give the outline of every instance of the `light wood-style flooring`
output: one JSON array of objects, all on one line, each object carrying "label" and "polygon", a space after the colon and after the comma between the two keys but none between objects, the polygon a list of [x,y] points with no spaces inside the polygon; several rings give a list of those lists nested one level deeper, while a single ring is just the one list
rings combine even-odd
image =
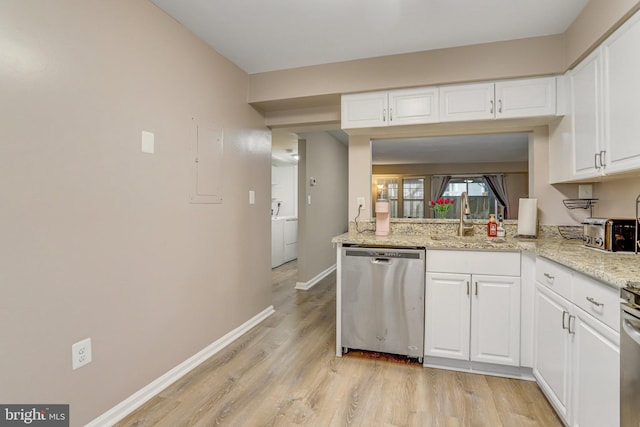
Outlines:
[{"label": "light wood-style flooring", "polygon": [[276,313],[155,397],[119,423],[118,426],[331,426],[433,426],[454,427],[463,426],[492,427],[563,426],[536,384],[531,382],[427,368],[415,362],[381,355],[353,352],[341,358],[335,357],[335,272],[308,291],[294,290],[297,271],[295,261],[273,270],[273,302]]}]

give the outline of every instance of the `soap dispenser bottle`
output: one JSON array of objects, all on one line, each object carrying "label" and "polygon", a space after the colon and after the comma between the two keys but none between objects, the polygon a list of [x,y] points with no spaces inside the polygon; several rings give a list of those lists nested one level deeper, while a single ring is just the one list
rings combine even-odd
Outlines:
[{"label": "soap dispenser bottle", "polygon": [[488,221],[487,228],[487,233],[488,237],[497,237],[497,231],[498,225],[495,219],[495,215],[494,214],[490,214],[489,223]]}]

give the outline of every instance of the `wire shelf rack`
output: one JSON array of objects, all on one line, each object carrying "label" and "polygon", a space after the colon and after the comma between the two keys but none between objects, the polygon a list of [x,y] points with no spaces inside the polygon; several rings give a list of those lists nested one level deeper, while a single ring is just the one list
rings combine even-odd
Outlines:
[{"label": "wire shelf rack", "polygon": [[566,208],[571,209],[590,209],[590,216],[593,216],[593,206],[597,203],[598,199],[564,199],[563,202]]}]

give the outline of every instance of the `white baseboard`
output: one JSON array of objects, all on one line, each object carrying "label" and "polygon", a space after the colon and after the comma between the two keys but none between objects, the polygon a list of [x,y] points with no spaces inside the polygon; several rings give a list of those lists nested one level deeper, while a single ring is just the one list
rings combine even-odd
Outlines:
[{"label": "white baseboard", "polygon": [[158,378],[129,397],[98,417],[86,424],[89,427],[95,427],[110,426],[121,420],[176,381],[213,355],[226,347],[239,337],[274,313],[275,311],[274,306],[270,306],[237,328],[231,331],[202,350]]},{"label": "white baseboard", "polygon": [[296,282],[295,289],[302,290],[309,290],[320,281],[331,273],[336,270],[336,264],[335,264],[320,273],[310,280],[306,282]]}]

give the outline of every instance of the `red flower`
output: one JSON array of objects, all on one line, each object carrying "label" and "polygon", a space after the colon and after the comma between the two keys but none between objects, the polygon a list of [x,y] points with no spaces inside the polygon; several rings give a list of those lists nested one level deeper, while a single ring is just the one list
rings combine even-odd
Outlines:
[{"label": "red flower", "polygon": [[438,204],[442,204],[445,203],[443,198],[441,197],[439,198],[438,198],[437,202]]}]

